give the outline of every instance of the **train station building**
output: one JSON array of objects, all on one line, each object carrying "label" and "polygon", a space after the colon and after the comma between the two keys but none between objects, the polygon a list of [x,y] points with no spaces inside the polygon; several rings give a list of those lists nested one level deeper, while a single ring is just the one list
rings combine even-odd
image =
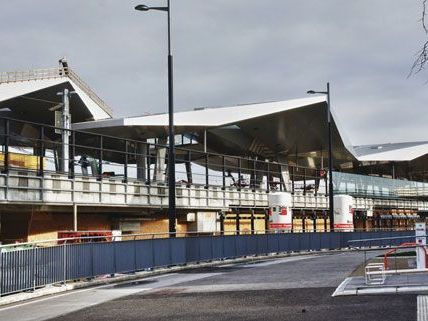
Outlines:
[{"label": "train station building", "polygon": [[[65,63],[56,68],[0,73],[0,204],[0,241],[17,242],[57,238],[68,233],[118,231],[122,236],[146,233],[166,233],[168,229],[168,146],[168,114],[116,118],[111,108]],[[177,236],[193,233],[263,233],[272,228],[268,219],[273,211],[285,208],[288,215],[287,230],[320,232],[329,230],[328,213],[328,166],[327,103],[324,96],[281,101],[212,108],[201,108],[175,113]],[[354,146],[346,135],[333,110],[333,172],[334,196],[349,200],[349,212],[345,222],[338,222],[337,228],[358,229],[409,228],[428,211],[428,170],[427,166],[428,142],[392,143]],[[286,204],[270,204],[273,195],[290,194]]]}]

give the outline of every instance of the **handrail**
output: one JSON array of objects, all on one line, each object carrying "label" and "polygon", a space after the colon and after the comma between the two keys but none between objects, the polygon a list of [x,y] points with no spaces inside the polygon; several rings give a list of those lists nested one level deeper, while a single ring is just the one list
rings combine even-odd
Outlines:
[{"label": "handrail", "polygon": [[[349,240],[346,242],[350,243],[354,243],[365,242],[383,240],[390,240],[406,238],[415,238],[415,235],[410,235],[412,236],[405,236],[391,237],[377,238],[367,239]],[[419,236],[422,237],[428,237],[428,235],[423,235],[425,236]],[[411,230],[402,230],[405,231],[414,231],[410,229]]]},{"label": "handrail", "polygon": [[[173,233],[169,232],[145,233],[126,234],[120,235],[87,236],[75,237],[60,238],[37,241],[17,243],[0,245],[0,253],[3,248],[17,247],[24,246],[34,246],[38,244],[41,244],[57,242],[64,242],[76,240],[85,240],[90,239],[90,240],[111,238],[113,242],[118,238],[125,238],[134,237],[134,239],[138,237],[145,236],[150,236],[153,238],[156,236],[165,235],[169,236],[173,234],[178,235],[185,235],[214,234],[210,236],[218,236],[222,235],[220,231],[204,232],[199,231],[189,232],[178,232]],[[261,230],[243,231],[231,230],[223,231],[223,235],[227,235],[230,233],[235,233],[235,235],[248,235],[248,233],[261,234],[276,234],[271,231]],[[104,231],[90,231],[93,232],[106,232]],[[83,233],[89,231],[77,231]],[[284,231],[284,233],[292,233],[288,231]]]},{"label": "handrail", "polygon": [[0,83],[8,83],[12,82],[25,81],[45,79],[62,78],[67,76],[64,74],[59,72],[59,68],[47,68],[45,69],[38,69],[22,71],[4,72],[0,72]]},{"label": "handrail", "polygon": [[85,83],[72,69],[68,69],[68,73],[67,74],[70,78],[70,79],[78,84],[89,97],[102,107],[102,108],[109,116],[113,116],[113,110]]},{"label": "handrail", "polygon": [[[300,234],[305,232],[303,229],[301,230],[286,230],[279,232],[268,230],[245,230],[247,231],[239,230],[225,230],[224,232],[218,231],[205,232],[201,231],[178,231],[174,233],[170,232],[144,233],[139,233],[116,235],[90,236],[73,237],[50,239],[37,241],[17,243],[0,245],[0,252],[2,248],[7,248],[23,246],[34,246],[38,244],[41,244],[57,242],[64,242],[76,240],[87,240],[104,239],[109,238],[113,241],[118,238],[135,238],[145,236],[150,236],[152,237],[164,235],[169,236],[173,234],[178,235],[192,235],[197,236],[203,234],[203,235],[218,236],[228,236],[231,232],[232,235],[271,234]],[[371,239],[374,240],[408,238],[415,236],[399,236],[401,237],[383,238]],[[374,229],[374,231],[396,231],[395,229],[389,228],[382,229]],[[322,233],[326,233],[330,234],[332,232],[322,232],[312,231],[307,234]],[[107,232],[99,230],[101,231],[76,231],[81,233],[90,232]],[[362,229],[360,230],[357,229],[353,232],[371,232]],[[335,231],[332,233],[340,233],[343,231]]]},{"label": "handrail", "polygon": [[[310,170],[314,171],[321,170],[318,168],[312,168],[308,166],[303,166],[289,165],[289,164],[276,161],[265,161],[257,159],[253,159],[240,156],[226,154],[222,154],[213,152],[208,152],[196,151],[188,148],[176,147],[176,151],[191,152],[195,153],[196,152],[202,155],[208,155],[214,157],[225,157],[238,160],[246,160],[260,164],[265,164],[269,163],[270,165],[279,166],[287,166],[290,168],[294,168],[297,170]],[[150,143],[145,141],[114,136],[106,134],[99,134],[88,131],[72,129],[68,130],[68,132],[82,134],[96,137],[100,137],[117,140],[130,142],[131,143],[137,143],[162,148],[166,148],[170,147],[166,144],[156,143]],[[52,125],[39,123],[26,120],[18,119],[11,117],[0,116],[0,120],[10,121],[19,123],[24,124],[29,124],[57,130],[63,130],[63,128]],[[76,143],[75,146],[78,147],[90,147],[94,149],[100,149],[100,147],[81,145]],[[128,152],[128,154],[137,155],[144,155],[141,153]],[[116,150],[111,151],[125,153],[127,152]],[[4,136],[6,135],[0,132],[0,137]]]}]

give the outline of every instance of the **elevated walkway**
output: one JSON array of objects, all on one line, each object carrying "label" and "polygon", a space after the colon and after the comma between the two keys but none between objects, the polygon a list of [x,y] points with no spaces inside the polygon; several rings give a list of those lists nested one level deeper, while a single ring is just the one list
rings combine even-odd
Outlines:
[{"label": "elevated walkway", "polygon": [[[30,204],[43,205],[60,205],[71,206],[75,204],[83,206],[162,208],[168,207],[168,187],[165,183],[155,182],[148,183],[136,180],[125,182],[118,178],[102,178],[79,176],[70,179],[68,175],[47,172],[44,176],[38,176],[33,172],[27,172],[10,169],[8,174],[0,174],[0,203],[20,205]],[[268,208],[268,192],[264,189],[238,188],[234,186],[228,186],[224,188],[217,186],[208,186],[193,184],[177,183],[176,194],[177,208],[188,209],[225,210],[232,208]],[[413,200],[399,200],[364,198],[355,198],[355,209],[360,210],[365,210],[376,207],[416,208],[421,211],[428,211],[428,202]],[[328,206],[328,197],[324,194],[316,194],[308,192],[296,191],[293,195],[293,208],[300,209],[326,210]]]}]

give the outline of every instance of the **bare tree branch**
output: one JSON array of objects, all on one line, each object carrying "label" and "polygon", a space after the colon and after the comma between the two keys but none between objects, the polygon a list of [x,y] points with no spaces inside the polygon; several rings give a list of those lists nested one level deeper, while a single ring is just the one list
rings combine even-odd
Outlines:
[{"label": "bare tree branch", "polygon": [[428,34],[428,31],[426,23],[426,14],[427,4],[427,0],[423,0],[422,5],[423,7],[421,21],[423,28],[426,34],[427,32]]},{"label": "bare tree branch", "polygon": [[[428,60],[428,41],[426,41],[422,47],[416,54],[416,58],[412,66],[408,75],[408,77],[409,77],[418,73],[425,69],[426,64],[427,66]],[[422,25],[422,27],[425,32],[425,34],[428,34],[428,29],[427,20],[426,22],[428,0],[423,0],[422,3],[422,15],[420,21]]]}]

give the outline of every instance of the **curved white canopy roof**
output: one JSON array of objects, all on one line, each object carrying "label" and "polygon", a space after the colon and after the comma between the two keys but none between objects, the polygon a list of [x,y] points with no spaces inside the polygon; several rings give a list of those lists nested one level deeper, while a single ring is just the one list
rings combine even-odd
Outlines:
[{"label": "curved white canopy roof", "polygon": [[[325,126],[326,100],[324,96],[316,96],[307,98],[282,101],[240,105],[230,107],[204,108],[188,111],[178,112],[174,114],[176,133],[195,132],[209,130],[212,136],[209,140],[210,144],[221,145],[220,141],[229,147],[228,153],[233,148],[267,153],[269,148],[277,153],[287,153],[292,154],[294,148],[301,149],[296,152],[309,154],[326,148],[325,133]],[[333,139],[336,151],[335,158],[362,161],[409,161],[428,154],[428,142],[421,142],[355,146],[351,144],[332,110],[332,115],[335,135]],[[166,136],[168,124],[168,113],[151,115],[111,119],[73,124],[73,128],[79,130],[85,130],[113,135],[120,131],[121,135],[135,139],[153,137]],[[253,131],[259,127],[258,132]]]},{"label": "curved white canopy roof", "polygon": [[32,112],[36,122],[38,112],[46,112],[46,109],[55,105],[55,103],[60,101],[60,98],[56,96],[57,92],[67,88],[76,92],[78,99],[74,97],[72,106],[87,119],[100,120],[112,117],[112,112],[105,102],[103,101],[70,69],[65,72],[61,72],[59,68],[54,68],[50,69],[45,69],[25,71],[0,73],[0,108],[7,108],[18,113],[22,113],[24,109],[28,109],[28,101],[32,100],[32,108],[36,109],[27,111]]},{"label": "curved white canopy roof", "polygon": [[[208,133],[209,146],[214,150],[220,153],[236,153],[240,155],[256,155],[268,157],[281,154],[290,155],[296,152],[300,154],[325,149],[327,145],[326,100],[325,96],[317,96],[300,99],[240,105],[229,107],[206,108],[174,113],[174,121],[176,133],[197,133],[200,137],[206,129]],[[166,136],[168,124],[168,114],[156,114],[143,116],[104,120],[92,122],[77,123],[73,125],[74,129],[114,135],[120,132],[121,136],[137,139]],[[333,120],[336,150],[343,154],[344,148],[347,158],[354,158],[345,147],[352,149],[345,135]]]},{"label": "curved white canopy roof", "polygon": [[410,161],[425,155],[428,154],[428,144],[427,140],[422,142],[415,142],[397,143],[355,146],[354,149],[355,152],[359,161]]}]

